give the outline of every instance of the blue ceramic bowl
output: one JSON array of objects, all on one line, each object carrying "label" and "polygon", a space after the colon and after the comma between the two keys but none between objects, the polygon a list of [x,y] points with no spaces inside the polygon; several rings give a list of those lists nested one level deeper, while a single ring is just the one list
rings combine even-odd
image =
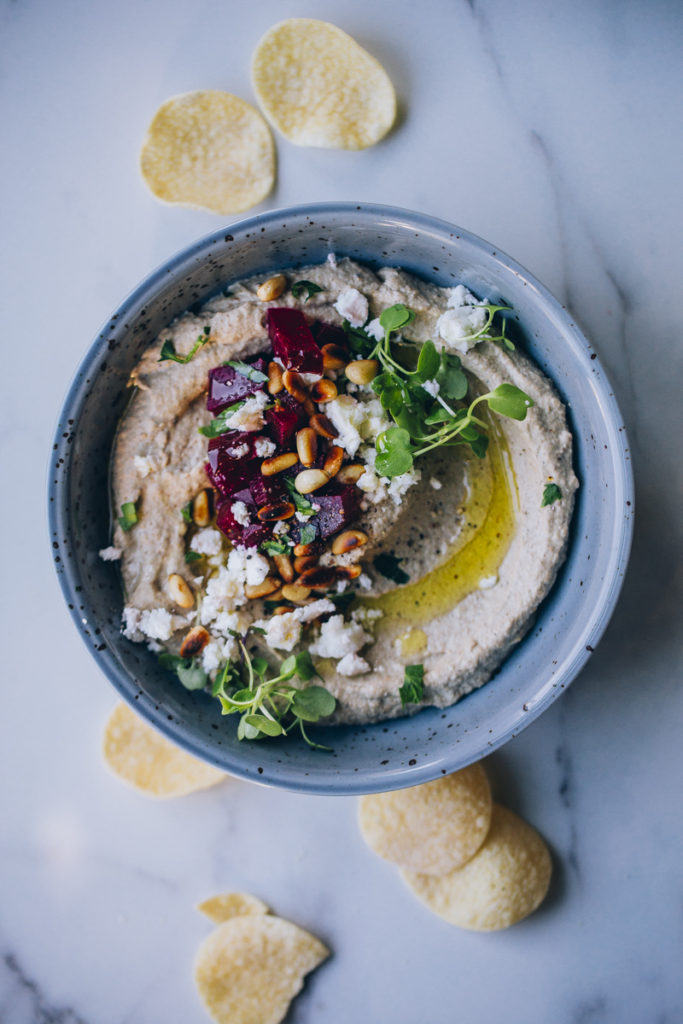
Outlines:
[{"label": "blue ceramic bowl", "polygon": [[[168,260],[133,292],[105,325],[82,363],[67,397],[55,437],[49,493],[50,528],[59,580],[78,630],[106,676],[130,705],[170,738],[190,752],[240,777],[296,790],[334,795],[387,790],[424,782],[480,759],[521,731],[557,698],[581,669],[603,633],[616,602],[628,558],[633,522],[633,486],[624,423],[599,360],[564,308],[520,265],[482,240],[457,227],[419,214],[384,206],[331,203],[269,212],[210,235]],[[412,717],[361,727],[337,727],[319,731],[334,753],[313,751],[296,739],[238,742],[234,720],[221,717],[216,701],[205,694],[185,691],[143,646],[127,642],[120,634],[122,596],[117,566],[100,560],[97,551],[111,543],[107,469],[115,430],[127,400],[126,381],[143,350],[176,315],[233,281],[257,273],[324,261],[331,252],[375,265],[399,265],[442,286],[463,282],[474,292],[511,305],[519,316],[524,347],[550,377],[567,403],[575,442],[575,469],[580,481],[567,561],[553,590],[540,609],[534,627],[490,682],[447,710],[426,709]]]}]

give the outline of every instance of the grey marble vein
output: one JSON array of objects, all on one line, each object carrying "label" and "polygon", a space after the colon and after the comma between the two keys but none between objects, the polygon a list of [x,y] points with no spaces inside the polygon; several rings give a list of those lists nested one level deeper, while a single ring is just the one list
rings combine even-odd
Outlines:
[{"label": "grey marble vein", "polygon": [[12,952],[2,956],[2,982],[3,998],[0,1004],[0,1021],[4,1024],[87,1024],[86,1020],[68,1006],[54,1005],[42,990],[39,984],[27,971]]}]

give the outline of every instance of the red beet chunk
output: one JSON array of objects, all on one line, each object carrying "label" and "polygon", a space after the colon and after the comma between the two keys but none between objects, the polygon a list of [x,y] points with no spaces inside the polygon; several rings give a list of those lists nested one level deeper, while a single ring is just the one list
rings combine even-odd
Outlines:
[{"label": "red beet chunk", "polygon": [[[212,412],[218,413],[238,401],[243,400],[263,390],[266,382],[252,379],[228,365],[220,365],[209,371],[209,388],[207,400],[207,409]],[[253,369],[266,374],[266,365],[265,360],[260,357],[248,363]]]},{"label": "red beet chunk", "polygon": [[274,438],[280,447],[287,447],[297,430],[307,422],[307,417],[303,406],[299,403],[289,393],[285,392],[278,395],[274,406],[266,410],[265,415],[266,420],[271,428]]},{"label": "red beet chunk", "polygon": [[324,539],[346,528],[360,516],[360,502],[362,493],[359,488],[354,485],[336,487],[333,493],[315,493],[312,497],[315,504],[321,508],[307,521],[315,526],[319,538]]},{"label": "red beet chunk", "polygon": [[214,487],[226,497],[248,484],[259,469],[260,464],[255,458],[255,440],[259,436],[256,432],[230,431],[218,437],[210,439],[208,446],[208,461],[206,465],[206,471]]},{"label": "red beet chunk", "polygon": [[267,476],[262,476],[259,471],[251,480],[249,486],[249,490],[252,498],[257,508],[261,508],[265,505],[283,501],[287,499],[287,492],[284,484],[279,475]]},{"label": "red beet chunk", "polygon": [[312,329],[317,345],[321,348],[327,344],[334,344],[346,348],[348,343],[346,334],[342,328],[319,321],[313,324]]},{"label": "red beet chunk", "polygon": [[246,525],[237,522],[232,511],[233,504],[241,498],[237,494],[222,503],[217,510],[217,526],[227,537],[234,544],[246,547],[256,547],[271,536],[271,524],[261,523],[250,510],[250,522]]},{"label": "red beet chunk", "polygon": [[287,308],[270,308],[267,312],[266,322],[274,353],[283,363],[286,368],[308,373],[322,374],[322,355],[304,315],[300,310]]}]

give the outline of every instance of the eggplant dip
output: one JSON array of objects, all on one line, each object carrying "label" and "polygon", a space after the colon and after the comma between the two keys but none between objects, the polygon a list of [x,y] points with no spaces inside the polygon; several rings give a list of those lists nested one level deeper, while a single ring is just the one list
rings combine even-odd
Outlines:
[{"label": "eggplant dip", "polygon": [[572,468],[572,441],[562,404],[549,380],[506,336],[508,310],[477,298],[463,286],[440,288],[394,267],[373,271],[350,260],[331,257],[325,264],[236,283],[196,313],[185,313],[161,333],[130,376],[135,392],[118,431],[113,455],[114,537],[101,557],[120,560],[125,597],[122,632],[133,642],[145,642],[186,687],[213,692],[225,714],[237,714],[240,739],[280,735],[294,726],[304,734],[310,721],[369,723],[432,706],[447,707],[487,680],[525,633],[564,560],[576,481]]}]

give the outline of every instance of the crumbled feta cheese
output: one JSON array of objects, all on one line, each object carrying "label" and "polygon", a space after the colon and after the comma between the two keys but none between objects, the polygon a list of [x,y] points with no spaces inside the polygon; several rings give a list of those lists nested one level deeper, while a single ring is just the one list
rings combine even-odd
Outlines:
[{"label": "crumbled feta cheese", "polygon": [[249,445],[245,442],[227,449],[227,454],[236,459],[240,459],[243,458],[249,454]]},{"label": "crumbled feta cheese", "polygon": [[385,335],[384,328],[381,326],[379,318],[375,318],[368,323],[364,328],[365,332],[377,341],[382,341]]},{"label": "crumbled feta cheese", "polygon": [[266,458],[272,455],[276,450],[276,444],[270,439],[264,437],[260,437],[256,439],[254,446],[255,454],[259,457]]},{"label": "crumbled feta cheese", "polygon": [[364,607],[359,607],[352,612],[351,615],[352,620],[371,627],[373,623],[384,615],[383,611],[379,609],[368,608]]},{"label": "crumbled feta cheese", "polygon": [[465,353],[480,340],[477,335],[486,324],[488,316],[485,306],[470,292],[464,286],[460,285],[453,289],[448,301],[448,308],[441,316],[437,322],[437,328],[439,335],[446,343],[446,347]]},{"label": "crumbled feta cheese", "polygon": [[282,536],[288,533],[289,527],[285,520],[278,520],[274,525],[272,531],[274,535],[278,536]]},{"label": "crumbled feta cheese", "polygon": [[305,384],[309,386],[317,382],[322,379],[322,374],[307,372],[298,371],[300,376]]},{"label": "crumbled feta cheese", "polygon": [[341,395],[325,404],[325,413],[339,434],[334,443],[347,450],[345,451],[351,456],[355,455],[362,441],[360,428],[365,418],[365,412],[361,403],[348,395]]},{"label": "crumbled feta cheese", "polygon": [[130,640],[135,642],[140,641],[143,637],[140,628],[141,611],[134,607],[128,606],[123,608],[122,617],[122,632],[123,636]]},{"label": "crumbled feta cheese", "polygon": [[247,585],[254,586],[263,582],[269,574],[270,566],[267,558],[257,553],[247,556],[246,565],[246,581]]},{"label": "crumbled feta cheese", "polygon": [[304,623],[315,620],[321,615],[335,612],[336,607],[330,599],[326,598],[322,598],[314,601],[310,604],[297,608],[293,613],[299,622]]},{"label": "crumbled feta cheese", "polygon": [[342,675],[349,677],[365,674],[371,670],[370,664],[364,659],[356,653],[349,653],[339,660],[336,667],[338,672]]},{"label": "crumbled feta cheese", "polygon": [[251,520],[246,504],[241,501],[234,501],[231,506],[231,512],[236,522],[243,526],[248,526]]},{"label": "crumbled feta cheese", "polygon": [[265,640],[269,647],[280,650],[292,651],[301,638],[302,627],[296,616],[296,612],[289,612],[273,616],[267,620],[259,620],[258,625],[265,630]]},{"label": "crumbled feta cheese", "polygon": [[107,562],[118,561],[121,557],[123,551],[119,548],[114,546],[110,546],[99,551],[99,556],[103,561]]},{"label": "crumbled feta cheese", "polygon": [[368,590],[372,589],[373,583],[371,577],[365,573],[361,573],[361,574],[358,578],[358,583],[362,590],[363,589]]},{"label": "crumbled feta cheese", "polygon": [[217,618],[220,613],[233,612],[236,606],[244,602],[244,585],[246,573],[246,568],[238,574],[235,570],[235,565],[230,569],[230,558],[234,555],[234,550],[229,555],[228,567],[220,567],[218,573],[210,578],[206,586],[206,591],[202,599],[200,609],[200,620],[203,625],[207,625]]},{"label": "crumbled feta cheese", "polygon": [[225,663],[228,660],[234,656],[236,652],[236,644],[234,638],[228,637],[228,639],[212,637],[211,641],[207,644],[202,653],[202,668],[213,678],[217,672]]},{"label": "crumbled feta cheese", "polygon": [[171,636],[173,632],[173,622],[171,614],[164,608],[149,609],[142,612],[139,623],[139,629],[148,637],[155,640],[168,640]]},{"label": "crumbled feta cheese", "polygon": [[190,544],[191,549],[196,552],[203,555],[212,556],[220,554],[222,549],[222,534],[218,530],[208,527],[199,531],[193,538]]},{"label": "crumbled feta cheese", "polygon": [[413,468],[407,472],[398,476],[391,478],[387,486],[387,492],[397,506],[401,503],[402,497],[410,488],[420,481],[421,477],[421,470]]},{"label": "crumbled feta cheese", "polygon": [[495,586],[498,582],[498,575],[492,575],[490,576],[481,578],[479,582],[479,588],[484,590],[489,589]]},{"label": "crumbled feta cheese", "polygon": [[440,390],[440,386],[438,382],[434,379],[430,380],[424,381],[421,384],[422,388],[435,398]]},{"label": "crumbled feta cheese", "polygon": [[260,391],[246,400],[243,406],[235,411],[229,418],[230,429],[250,431],[260,430],[265,424],[263,413],[264,408],[269,404],[270,396],[264,391]]},{"label": "crumbled feta cheese", "polygon": [[360,292],[354,288],[348,288],[339,295],[334,307],[342,318],[346,319],[354,327],[361,327],[367,319],[369,310],[368,299]]},{"label": "crumbled feta cheese", "polygon": [[155,470],[155,465],[153,461],[150,457],[146,456],[135,455],[133,459],[133,464],[135,469],[142,478],[146,477]]},{"label": "crumbled feta cheese", "polygon": [[335,252],[329,252],[327,258],[327,263],[333,268],[337,268],[337,260]]},{"label": "crumbled feta cheese", "polygon": [[346,655],[355,653],[367,644],[373,641],[372,636],[366,632],[358,622],[345,622],[342,614],[337,614],[322,624],[319,638],[310,647],[311,653],[323,657],[338,659],[342,658]]},{"label": "crumbled feta cheese", "polygon": [[439,490],[443,487],[442,482],[435,477],[431,477],[429,482],[431,487],[435,490]]}]

